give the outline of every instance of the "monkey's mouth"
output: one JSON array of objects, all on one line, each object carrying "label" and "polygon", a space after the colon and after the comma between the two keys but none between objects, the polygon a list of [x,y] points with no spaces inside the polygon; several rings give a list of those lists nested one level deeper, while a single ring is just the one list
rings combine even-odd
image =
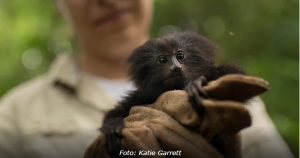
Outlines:
[{"label": "monkey's mouth", "polygon": [[185,78],[182,76],[171,76],[173,77],[168,77],[165,81],[164,79],[164,84],[167,89],[170,90],[183,89],[185,84]]},{"label": "monkey's mouth", "polygon": [[176,90],[183,89],[185,86],[185,82],[186,78],[184,74],[181,70],[177,69],[173,70],[175,71],[172,71],[165,76],[164,79],[164,87],[168,88],[166,89],[169,90]]}]

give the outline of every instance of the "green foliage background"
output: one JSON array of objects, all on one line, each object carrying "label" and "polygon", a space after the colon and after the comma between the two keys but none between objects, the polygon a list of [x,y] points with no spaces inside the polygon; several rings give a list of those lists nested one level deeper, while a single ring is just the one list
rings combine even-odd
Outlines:
[{"label": "green foliage background", "polygon": [[[232,0],[228,1],[212,0],[207,1],[203,0],[191,0],[187,1],[177,0],[156,0],[152,32],[152,36],[157,36],[171,30],[184,30],[189,29],[197,31],[217,43],[223,51],[223,56],[221,61],[238,63],[251,74],[263,77],[270,82],[273,89],[262,97],[266,104],[267,109],[281,134],[291,148],[296,157],[298,157],[299,139],[298,105],[299,87],[299,73],[298,69],[299,57],[298,51],[299,45],[298,37],[299,33],[298,10],[298,0]],[[59,17],[51,1],[33,0],[29,2],[24,2],[24,0],[0,0],[0,96],[6,93],[9,89],[46,71],[57,53],[64,51],[71,52],[74,48],[70,31],[65,25]]]}]

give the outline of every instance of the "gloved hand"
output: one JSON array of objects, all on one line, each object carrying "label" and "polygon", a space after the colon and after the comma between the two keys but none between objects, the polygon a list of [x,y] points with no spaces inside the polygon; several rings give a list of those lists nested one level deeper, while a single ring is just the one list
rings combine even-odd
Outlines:
[{"label": "gloved hand", "polygon": [[[123,147],[132,150],[153,150],[157,151],[161,149],[168,150],[181,150],[182,156],[189,157],[223,157],[209,142],[217,133],[219,137],[219,141],[227,142],[232,144],[228,149],[225,145],[226,154],[222,153],[227,156],[237,157],[241,156],[235,151],[239,150],[239,141],[237,132],[251,124],[250,116],[248,112],[242,105],[245,101],[267,90],[268,88],[268,83],[259,78],[241,75],[228,75],[208,83],[202,90],[208,95],[207,99],[201,100],[201,106],[205,108],[205,113],[200,116],[191,105],[189,99],[189,95],[184,91],[170,91],[163,94],[159,97],[155,103],[132,108],[128,117],[124,121],[124,127],[122,131],[123,139],[122,143]],[[97,139],[87,151],[88,155],[95,155],[92,157],[101,157],[106,154],[104,150],[93,151],[102,148],[101,139]],[[183,126],[187,126],[197,130],[191,131]]]},{"label": "gloved hand", "polygon": [[[167,114],[160,110],[158,110],[148,107],[140,106],[136,106],[131,109],[129,116],[124,119],[124,126],[122,130],[122,148],[125,149],[120,151],[120,157],[129,156],[126,154],[132,154],[131,157],[150,157],[154,158],[159,157],[164,157],[172,155],[185,158],[195,157],[208,158],[222,158],[222,155],[210,144],[199,134],[187,129],[181,124]],[[105,137],[99,136],[88,148],[85,153],[85,158],[111,158],[106,148],[105,143]],[[148,151],[152,152],[156,155],[142,154]],[[166,152],[170,152],[167,156]]]},{"label": "gloved hand", "polygon": [[[204,87],[197,85],[197,80],[188,90],[189,95],[184,91],[170,91],[163,94],[158,98],[156,102],[147,106],[161,110],[168,114],[177,120],[182,124],[191,127],[197,131],[208,141],[213,143],[215,147],[222,151],[222,154],[226,157],[233,157],[237,158],[241,156],[240,142],[238,132],[244,128],[251,125],[251,118],[249,112],[243,105],[245,101],[266,91],[270,88],[267,82],[260,78],[242,75],[226,75],[214,81],[210,82]],[[200,114],[195,107],[202,110]],[[205,94],[205,98],[200,97],[201,94]],[[191,105],[196,103],[198,105]]]},{"label": "gloved hand", "polygon": [[163,148],[163,152],[172,151],[175,156],[185,157],[188,158],[192,157],[211,158],[218,158],[222,157],[215,148],[208,143],[201,135],[185,128],[178,122],[167,114],[162,111],[147,107],[141,106],[136,106],[131,109],[129,116],[124,119],[124,127],[122,131],[122,134],[124,138],[122,141],[122,145],[128,149],[137,151],[136,156],[143,156],[139,155],[139,151],[143,150],[148,151],[150,150],[155,151],[156,156],[159,156],[157,152]]}]

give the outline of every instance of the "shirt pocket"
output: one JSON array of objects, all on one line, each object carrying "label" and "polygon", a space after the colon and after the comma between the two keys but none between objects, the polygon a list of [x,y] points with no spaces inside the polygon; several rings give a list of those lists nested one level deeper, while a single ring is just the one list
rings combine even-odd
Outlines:
[{"label": "shirt pocket", "polygon": [[74,158],[79,157],[82,155],[84,148],[80,144],[80,139],[82,139],[78,133],[79,129],[75,122],[71,120],[64,120],[58,121],[50,120],[52,121],[37,122],[27,126],[28,127],[24,135],[23,143],[24,151],[28,157],[49,158],[61,158],[70,157]]}]

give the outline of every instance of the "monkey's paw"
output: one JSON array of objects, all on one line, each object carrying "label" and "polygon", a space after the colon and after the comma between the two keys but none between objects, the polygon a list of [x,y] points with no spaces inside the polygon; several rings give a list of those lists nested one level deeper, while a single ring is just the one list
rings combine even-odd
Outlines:
[{"label": "monkey's paw", "polygon": [[108,130],[105,134],[105,138],[107,150],[108,150],[112,158],[113,157],[119,157],[119,153],[121,149],[121,142],[122,138],[121,131],[122,133],[123,124],[119,124],[117,125],[109,131]]},{"label": "monkey's paw", "polygon": [[189,97],[189,101],[197,113],[201,116],[203,115],[203,106],[202,101],[207,98],[207,95],[203,88],[203,85],[205,85],[207,81],[205,77],[203,76],[201,76],[195,80],[191,81],[185,89]]}]

